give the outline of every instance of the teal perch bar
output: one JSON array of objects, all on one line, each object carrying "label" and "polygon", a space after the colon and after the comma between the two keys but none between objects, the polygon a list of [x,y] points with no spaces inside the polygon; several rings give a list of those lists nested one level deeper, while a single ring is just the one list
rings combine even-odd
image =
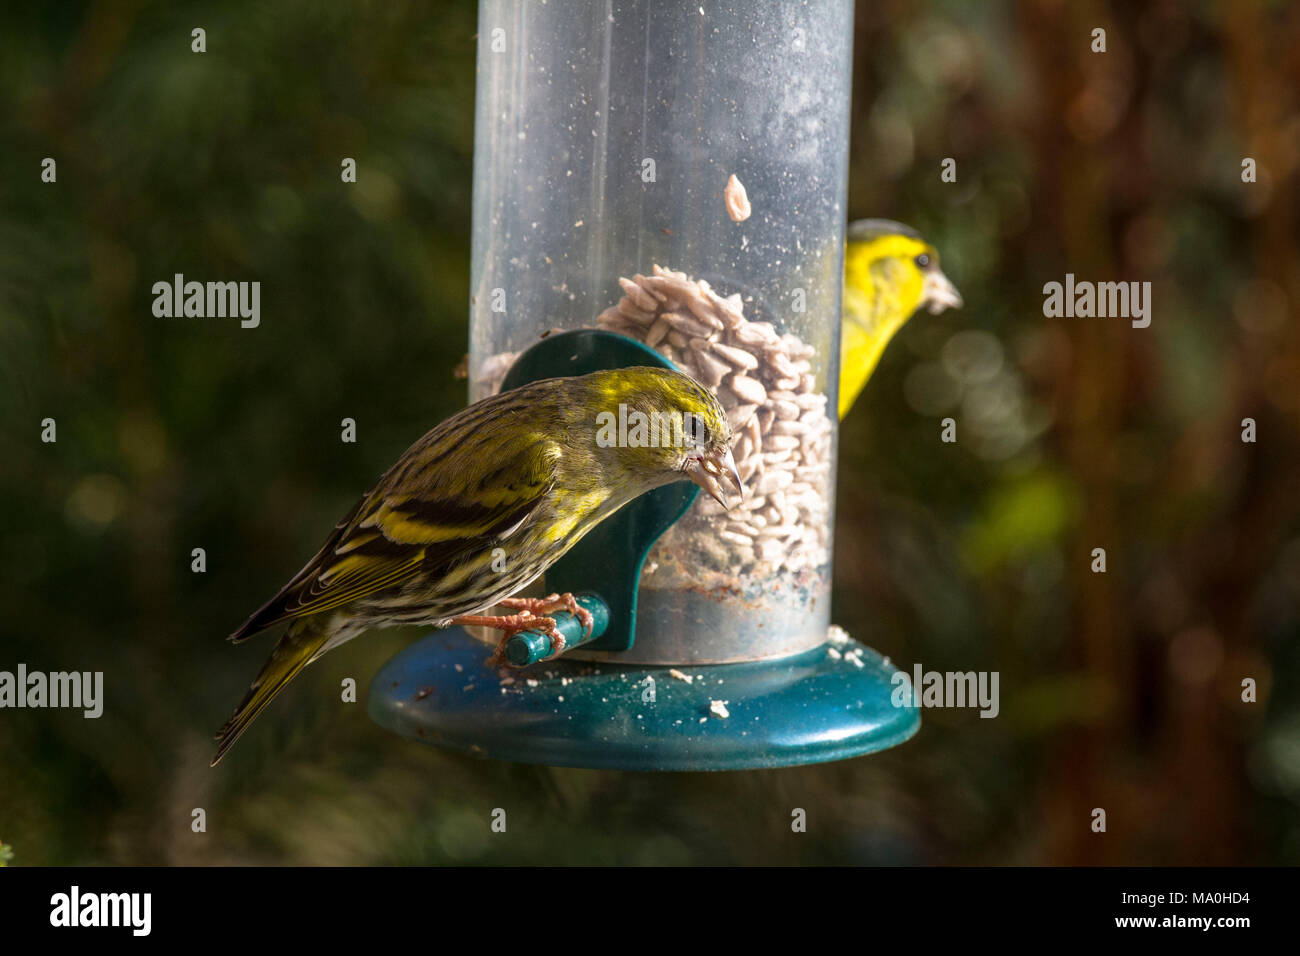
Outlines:
[{"label": "teal perch bar", "polygon": [[[548,615],[556,621],[556,629],[564,636],[566,650],[589,643],[601,637],[608,627],[610,615],[606,603],[596,595],[589,592],[576,595],[576,602],[592,616],[592,625],[589,633],[584,633],[583,625],[576,616],[566,610]],[[527,666],[547,658],[552,653],[552,639],[549,635],[540,631],[524,631],[511,638],[506,647],[506,656],[509,663],[517,667]]]}]

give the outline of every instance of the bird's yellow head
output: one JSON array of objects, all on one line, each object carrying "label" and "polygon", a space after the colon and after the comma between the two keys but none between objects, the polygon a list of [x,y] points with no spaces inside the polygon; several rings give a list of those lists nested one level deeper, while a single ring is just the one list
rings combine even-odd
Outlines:
[{"label": "bird's yellow head", "polygon": [[938,251],[910,227],[890,220],[872,219],[849,223],[846,235],[846,286],[857,290],[868,289],[893,300],[905,322],[919,307],[927,307],[932,314],[963,305],[961,295],[940,269]]},{"label": "bird's yellow head", "polygon": [[844,317],[841,350],[840,414],[842,418],[870,377],[890,339],[919,308],[926,307],[933,314],[963,305],[960,293],[939,267],[939,252],[910,227],[887,219],[858,220],[848,225],[845,262]]},{"label": "bird's yellow head", "polygon": [[631,486],[643,485],[642,491],[685,478],[693,481],[724,505],[730,506],[724,484],[744,494],[731,451],[732,434],[724,409],[706,388],[686,374],[662,368],[635,367],[598,372],[585,377],[590,382],[596,445],[601,454],[615,461]]}]

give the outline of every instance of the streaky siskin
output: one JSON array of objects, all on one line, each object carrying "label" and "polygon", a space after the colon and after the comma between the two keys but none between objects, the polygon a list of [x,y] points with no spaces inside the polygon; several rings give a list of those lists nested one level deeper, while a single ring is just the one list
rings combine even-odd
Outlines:
[{"label": "streaky siskin", "polygon": [[[345,516],[309,563],[229,637],[235,643],[282,622],[289,625],[236,711],[218,733],[214,766],[273,697],[306,666],[334,647],[371,628],[411,624],[445,626],[456,618],[482,612],[530,584],[595,526],[640,494],[677,480],[693,480],[725,505],[720,477],[740,487],[730,449],[732,434],[721,405],[703,386],[680,372],[655,368],[627,368],[535,382],[479,401],[438,425],[413,444]],[[620,404],[648,415],[667,415],[682,426],[667,444],[622,447],[597,441],[600,413],[618,413]]]}]

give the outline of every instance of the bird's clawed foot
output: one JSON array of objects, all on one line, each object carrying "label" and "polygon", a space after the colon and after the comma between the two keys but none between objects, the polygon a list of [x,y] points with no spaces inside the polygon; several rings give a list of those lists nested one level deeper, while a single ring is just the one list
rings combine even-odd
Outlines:
[{"label": "bird's clawed foot", "polygon": [[[541,598],[508,598],[500,601],[499,605],[523,612],[527,612],[537,615],[549,615],[560,610],[567,610],[576,617],[583,627],[585,637],[590,635],[593,624],[592,614],[579,605],[573,594],[566,591],[563,595],[554,593]],[[551,657],[559,654],[563,647],[563,638],[560,638],[560,648],[554,651]]]},{"label": "bird's clawed foot", "polygon": [[515,614],[503,616],[487,615],[465,615],[451,619],[450,624],[460,626],[478,626],[501,631],[502,635],[486,665],[492,667],[511,666],[506,656],[506,646],[514,636],[525,631],[536,630],[550,635],[552,643],[552,653],[547,657],[554,657],[564,650],[565,640],[556,627],[555,619],[537,615],[526,609]]}]

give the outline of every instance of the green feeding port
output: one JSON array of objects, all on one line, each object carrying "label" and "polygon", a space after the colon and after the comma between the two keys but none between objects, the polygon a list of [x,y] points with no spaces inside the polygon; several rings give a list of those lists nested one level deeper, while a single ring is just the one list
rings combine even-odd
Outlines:
[{"label": "green feeding port", "polygon": [[728,417],[743,497],[728,509],[684,480],[639,497],[591,531],[529,591],[535,595],[571,592],[596,620],[590,635],[566,611],[553,615],[566,643],[563,656],[550,660],[551,636],[540,630],[515,634],[505,650],[514,667],[485,667],[493,635],[451,628],[422,639],[389,662],[372,683],[370,712],[383,726],[422,742],[494,758],[571,766],[663,770],[744,769],[840,759],[892,746],[917,732],[920,717],[887,661],[830,626],[830,594],[852,23],[852,0],[741,0],[708,8],[637,0],[578,0],[525,7],[510,0],[482,0],[478,59],[469,369],[471,401],[539,379],[633,366],[669,366],[692,376],[715,395]]},{"label": "green feeding port", "polygon": [[[700,490],[687,480],[651,491],[625,506],[575,545],[545,576],[547,592],[595,592],[608,608],[609,623],[601,636],[590,643],[587,650],[628,651],[635,644],[639,579],[650,547],[694,504]],[[652,349],[623,336],[601,331],[579,331],[550,335],[521,354],[503,380],[503,391],[537,380],[633,366],[674,367],[672,363]]]}]

